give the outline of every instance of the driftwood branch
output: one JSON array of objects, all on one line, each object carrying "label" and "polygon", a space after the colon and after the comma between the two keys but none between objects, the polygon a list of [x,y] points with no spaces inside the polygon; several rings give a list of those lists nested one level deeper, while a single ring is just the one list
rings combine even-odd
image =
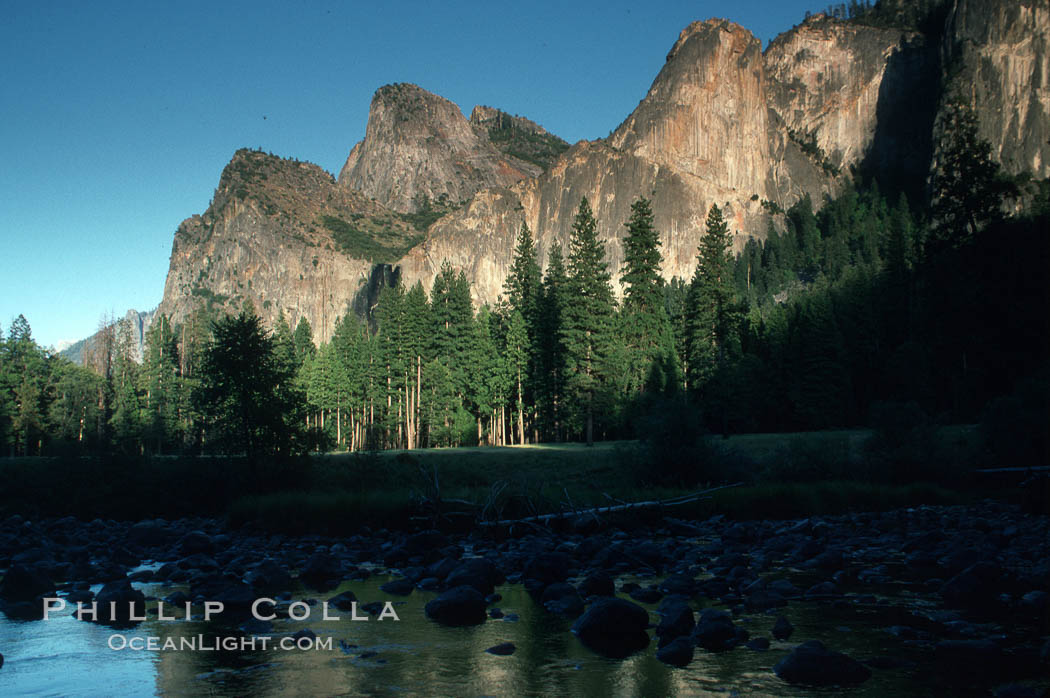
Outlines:
[{"label": "driftwood branch", "polygon": [[743,483],[733,483],[667,499],[636,502],[626,502],[618,504],[595,507],[588,509],[568,511],[532,516],[511,520],[485,521],[480,522],[480,526],[505,526],[523,524],[547,524],[553,521],[588,515],[596,516],[603,514],[673,506],[690,503],[710,498],[707,496],[719,490],[738,486]]}]

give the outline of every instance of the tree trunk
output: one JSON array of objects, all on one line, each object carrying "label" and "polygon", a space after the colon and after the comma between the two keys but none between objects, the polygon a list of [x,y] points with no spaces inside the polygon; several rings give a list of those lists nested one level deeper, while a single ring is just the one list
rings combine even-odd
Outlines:
[{"label": "tree trunk", "polygon": [[593,410],[592,399],[589,395],[587,405],[586,428],[586,442],[587,446],[593,446]]}]

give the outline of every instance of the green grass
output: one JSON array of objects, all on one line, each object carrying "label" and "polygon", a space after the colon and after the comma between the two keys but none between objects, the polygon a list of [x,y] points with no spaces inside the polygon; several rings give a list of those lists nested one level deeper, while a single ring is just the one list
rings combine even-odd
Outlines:
[{"label": "green grass", "polygon": [[711,499],[669,509],[617,517],[617,525],[656,521],[664,515],[698,519],[721,513],[731,518],[787,518],[938,503],[964,502],[985,495],[968,477],[980,441],[974,428],[963,426],[932,430],[937,453],[951,456],[930,473],[939,475],[935,483],[899,482],[879,472],[888,455],[869,449],[872,430],[851,430],[789,434],[757,434],[710,438],[709,462],[694,466],[693,486],[639,486],[653,466],[637,442],[605,442],[589,447],[577,443],[506,447],[453,448],[367,453],[330,453],[284,462],[251,462],[244,458],[178,457],[143,459],[100,458],[0,459],[0,517],[16,512],[32,516],[72,516],[132,519],[154,516],[226,515],[230,523],[289,533],[343,533],[361,526],[396,528],[434,526],[470,531],[480,517],[506,519],[627,502],[666,499],[724,482],[744,482],[743,486],[717,492]]}]

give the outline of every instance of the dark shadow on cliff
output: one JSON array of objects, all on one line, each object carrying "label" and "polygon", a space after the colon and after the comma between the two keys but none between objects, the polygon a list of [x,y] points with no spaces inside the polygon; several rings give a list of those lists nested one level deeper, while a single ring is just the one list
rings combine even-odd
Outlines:
[{"label": "dark shadow on cliff", "polygon": [[917,38],[903,46],[888,59],[885,74],[881,83],[876,108],[876,128],[871,145],[865,157],[857,167],[857,172],[863,180],[876,179],[887,200],[893,200],[903,191],[913,204],[925,204],[927,197],[926,179],[929,171],[933,147],[933,127],[942,90],[940,60],[936,42],[929,39]]},{"label": "dark shadow on cliff", "polygon": [[372,268],[367,282],[359,288],[350,304],[352,309],[358,318],[368,320],[369,327],[374,330],[375,326],[372,314],[381,293],[384,289],[396,287],[401,275],[401,270],[399,266],[388,264],[374,264]]}]

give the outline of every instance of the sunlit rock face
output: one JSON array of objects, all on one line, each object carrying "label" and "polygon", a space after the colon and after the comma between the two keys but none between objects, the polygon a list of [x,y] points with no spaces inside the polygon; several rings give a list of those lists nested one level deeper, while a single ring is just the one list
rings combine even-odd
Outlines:
[{"label": "sunlit rock face", "polygon": [[506,186],[540,173],[541,168],[500,152],[490,142],[485,132],[474,128],[454,103],[412,84],[397,84],[381,87],[373,96],[364,140],[353,147],[339,175],[339,187],[358,191],[395,211],[412,212],[419,209],[425,196],[432,201],[444,199],[454,203],[468,200],[473,194],[484,188]]},{"label": "sunlit rock face", "polygon": [[977,111],[980,136],[991,143],[993,154],[1008,173],[1030,172],[1041,178],[1050,176],[1050,25],[1050,5],[1044,0],[957,0],[948,16],[943,46],[947,86],[950,91],[963,96]]},{"label": "sunlit rock face", "polygon": [[[722,205],[739,249],[749,236],[764,237],[770,225],[783,227],[782,211],[807,194],[818,207],[826,195],[835,195],[856,169],[914,192],[925,191],[936,112],[942,95],[958,92],[975,105],[982,133],[1008,172],[1050,176],[1050,61],[1047,50],[1050,10],[1045,0],[950,0],[942,7],[946,20],[924,34],[813,17],[772,41],[763,54],[760,41],[739,25],[717,19],[692,23],[679,34],[661,70],[636,108],[608,138],[567,145],[533,122],[490,107],[476,107],[468,120],[454,103],[406,83],[380,88],[372,100],[365,137],[350,153],[337,181],[317,166],[241,150],[226,169],[208,212],[185,220],[176,234],[161,312],[183,319],[196,307],[210,303],[234,311],[247,299],[270,325],[282,310],[291,324],[308,318],[319,342],[331,336],[337,318],[347,311],[366,312],[381,285],[396,279],[429,287],[444,261],[466,272],[477,303],[496,301],[513,259],[514,238],[523,220],[533,231],[542,265],[556,240],[566,249],[573,220],[582,196],[591,201],[617,293],[625,225],[636,197],[650,196],[662,244],[663,276],[690,278],[709,207]],[[358,247],[343,245],[325,221],[335,217],[361,235]],[[425,198],[447,213],[435,221],[410,220]]]},{"label": "sunlit rock face", "polygon": [[224,171],[210,207],[203,215],[195,215],[183,222],[175,235],[163,299],[157,311],[181,323],[202,306],[235,313],[249,300],[267,325],[273,327],[282,311],[291,325],[306,317],[313,329],[316,342],[330,338],[336,321],[366,282],[373,266],[369,260],[356,259],[340,250],[321,221],[325,214],[350,220],[354,214],[382,216],[382,208],[355,192],[338,190],[331,176],[315,165],[282,159],[263,153],[239,150]]},{"label": "sunlit rock face", "polygon": [[741,245],[747,234],[764,235],[770,219],[764,200],[786,208],[807,192],[817,201],[836,190],[835,178],[798,148],[769,106],[769,93],[760,41],[743,27],[721,19],[692,23],[680,35],[643,101],[607,140],[578,142],[539,176],[502,189],[480,192],[469,204],[436,222],[429,230],[426,242],[402,259],[403,279],[429,285],[445,260],[468,273],[477,302],[494,302],[500,293],[513,256],[514,236],[523,220],[533,229],[542,264],[556,240],[567,250],[569,234],[581,198],[587,197],[595,214],[611,272],[616,280],[623,261],[622,240],[633,200],[642,195],[652,198],[656,225],[661,232],[664,276],[690,277],[707,213],[713,203],[727,208],[726,215]]},{"label": "sunlit rock face", "polygon": [[901,94],[903,85],[885,82],[900,79],[897,64],[907,59],[907,74],[916,77],[930,67],[914,63],[910,56],[923,41],[918,33],[856,25],[815,15],[799,26],[777,37],[765,51],[765,61],[769,85],[770,105],[788,129],[800,138],[812,137],[831,167],[843,169],[860,164],[872,148],[880,118],[880,99],[885,102],[889,96],[904,102],[909,95]]}]

